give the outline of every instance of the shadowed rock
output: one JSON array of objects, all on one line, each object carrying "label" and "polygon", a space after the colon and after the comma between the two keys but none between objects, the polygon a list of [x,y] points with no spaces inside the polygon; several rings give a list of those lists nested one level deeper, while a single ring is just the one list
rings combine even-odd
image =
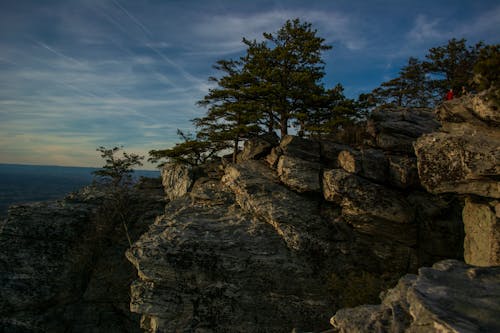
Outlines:
[{"label": "shadowed rock", "polygon": [[436,264],[431,268],[421,268],[418,275],[408,275],[402,278],[394,289],[389,290],[384,296],[381,305],[365,305],[353,308],[339,310],[331,320],[331,324],[341,333],[364,332],[404,332],[427,333],[450,332],[496,332],[500,330],[500,319],[498,315],[500,308],[500,267],[481,268],[467,265],[461,262],[453,260],[446,260]]}]

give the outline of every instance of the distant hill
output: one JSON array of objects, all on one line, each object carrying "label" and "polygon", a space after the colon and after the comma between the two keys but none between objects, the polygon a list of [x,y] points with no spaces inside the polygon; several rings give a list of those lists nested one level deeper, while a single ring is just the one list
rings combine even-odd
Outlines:
[{"label": "distant hill", "polygon": [[[96,168],[80,167],[46,166],[32,165],[4,164],[0,164],[0,217],[5,217],[9,206],[16,203],[21,203],[48,200],[62,198],[68,193],[91,183],[93,179],[91,172]],[[148,171],[138,170],[133,174],[138,177],[141,176],[154,177],[159,176],[159,171]]]}]

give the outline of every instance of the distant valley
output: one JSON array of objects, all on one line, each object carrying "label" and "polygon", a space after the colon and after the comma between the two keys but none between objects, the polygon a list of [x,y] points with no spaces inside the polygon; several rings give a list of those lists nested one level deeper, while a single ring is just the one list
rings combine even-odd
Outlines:
[{"label": "distant valley", "polygon": [[[31,202],[50,200],[62,198],[68,193],[76,190],[91,183],[93,179],[92,171],[96,168],[80,167],[46,166],[32,165],[4,164],[0,164],[0,218],[4,218],[7,214],[8,207],[13,204]],[[134,175],[138,177],[141,176],[154,177],[159,176],[159,171],[150,171],[138,170]]]}]

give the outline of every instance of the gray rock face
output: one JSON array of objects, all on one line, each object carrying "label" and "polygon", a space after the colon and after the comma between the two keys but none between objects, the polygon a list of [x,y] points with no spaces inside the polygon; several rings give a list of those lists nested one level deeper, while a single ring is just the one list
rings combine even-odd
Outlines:
[{"label": "gray rock face", "polygon": [[175,163],[168,163],[161,169],[162,182],[166,196],[169,200],[173,200],[177,198],[182,196],[188,192],[193,184],[194,180],[192,169],[188,165]]},{"label": "gray rock face", "polygon": [[356,216],[359,220],[363,216],[368,216],[376,220],[382,220],[403,225],[412,223],[414,217],[414,213],[410,205],[401,197],[400,193],[392,191],[378,184],[372,183],[357,176],[339,169],[325,171],[323,180],[325,199],[334,202],[339,202],[343,209],[343,216]]},{"label": "gray rock face", "polygon": [[493,198],[500,198],[500,183],[496,177],[500,172],[500,131],[497,129],[493,131],[482,131],[478,130],[475,135],[467,135],[448,133],[434,133],[421,137],[414,146],[418,160],[418,170],[422,184],[432,193],[450,193],[473,194]]},{"label": "gray rock face", "polygon": [[315,162],[311,162],[286,155],[282,155],[279,160],[277,167],[278,175],[281,181],[298,192],[300,193],[305,192],[321,192],[320,181],[321,164]]},{"label": "gray rock face", "polygon": [[443,103],[436,111],[439,121],[443,124],[443,129],[447,131],[451,128],[453,128],[453,124],[458,124],[462,123],[474,126],[482,126],[489,124],[492,126],[496,126],[500,125],[500,116],[498,110],[498,106],[493,99],[488,97],[489,92],[487,90],[476,95],[466,96]]},{"label": "gray rock face", "polygon": [[499,264],[500,235],[500,227],[496,205],[500,195],[500,131],[498,125],[498,106],[489,98],[487,92],[472,97],[468,96],[444,103],[435,110],[442,125],[442,131],[425,135],[415,143],[415,150],[418,160],[418,171],[423,186],[432,193],[457,193],[467,195],[466,202],[463,212],[463,222],[466,234],[464,244],[464,257],[467,263],[484,266]]},{"label": "gray rock face", "polygon": [[325,253],[329,251],[328,239],[329,235],[327,223],[319,216],[318,205],[315,200],[309,200],[303,197],[280,184],[276,174],[263,164],[255,161],[249,161],[243,164],[228,166],[221,182],[229,187],[235,194],[237,203],[246,211],[266,221],[275,228],[277,232],[291,249],[303,251],[318,250]]},{"label": "gray rock face", "polygon": [[[127,253],[127,257],[137,269],[140,277],[132,286],[131,310],[142,314],[142,328],[151,332],[175,332],[182,331],[205,332],[288,332],[295,328],[320,329],[325,328],[325,315],[329,306],[325,293],[324,282],[318,279],[308,261],[300,258],[290,251],[280,234],[276,233],[275,227],[240,208],[234,201],[234,195],[223,189],[217,181],[208,181],[198,185],[216,189],[210,201],[193,199],[185,196],[170,203],[164,216],[159,217],[147,233],[142,236]],[[248,207],[256,203],[247,201],[243,206]]]},{"label": "gray rock face", "polygon": [[312,162],[320,162],[320,147],[319,143],[314,141],[302,138],[295,136],[288,135],[281,139],[280,148],[283,154],[296,157],[297,158]]},{"label": "gray rock face", "polygon": [[368,179],[383,183],[387,181],[388,165],[387,160],[383,152],[384,151],[373,149],[363,149],[359,150],[347,149],[340,152],[338,156],[338,164],[341,168],[350,173],[357,174]]},{"label": "gray rock face", "polygon": [[372,145],[387,151],[394,151],[406,153],[412,155],[413,153],[413,142],[423,134],[435,131],[439,126],[431,110],[423,109],[400,109],[396,110],[386,109],[379,109],[374,112],[367,126],[367,132],[372,136]]},{"label": "gray rock face", "polygon": [[500,131],[493,115],[499,111],[486,107],[491,105],[485,94],[472,97],[465,97],[444,103],[435,110],[443,126],[443,131],[425,135],[418,140],[415,145],[415,150],[418,160],[418,170],[422,183],[429,192],[436,193],[450,192],[465,194],[472,194],[492,198],[500,198],[500,183],[497,178],[500,173]]},{"label": "gray rock face", "polygon": [[331,320],[331,324],[341,333],[364,332],[413,332],[417,333],[460,332],[496,332],[500,330],[500,318],[498,314],[500,310],[500,267],[493,267],[485,268],[470,266],[455,260],[446,260],[436,264],[431,268],[421,268],[418,275],[408,275],[402,278],[394,289],[389,290],[383,298],[381,305],[366,305],[348,309],[339,310]]},{"label": "gray rock face", "polygon": [[413,157],[408,156],[392,155],[388,155],[388,182],[392,185],[396,187],[401,189],[405,189],[413,187],[418,187],[420,183],[418,176],[417,159]]},{"label": "gray rock face", "polygon": [[[129,243],[121,225],[102,219],[98,204],[106,200],[105,192],[87,188],[61,201],[28,204],[10,207],[8,218],[0,223],[0,327],[9,332],[94,332],[98,331],[115,332],[138,332],[139,317],[128,310],[129,297],[128,284],[134,279],[135,271],[125,259],[123,254]],[[150,218],[158,213],[164,204],[161,188],[143,188],[131,203],[131,208],[136,208],[135,223],[129,226],[129,233],[133,241],[145,230]]]}]

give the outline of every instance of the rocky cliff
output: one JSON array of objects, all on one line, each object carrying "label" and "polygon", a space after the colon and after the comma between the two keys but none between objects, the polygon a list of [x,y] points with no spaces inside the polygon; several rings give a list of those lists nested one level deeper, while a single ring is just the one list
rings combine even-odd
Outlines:
[{"label": "rocky cliff", "polygon": [[[271,134],[248,141],[235,164],[223,160],[200,168],[171,164],[162,169],[162,181],[167,205],[153,187],[134,193],[130,230],[133,245],[129,247],[120,223],[101,223],[103,197],[94,191],[78,193],[60,202],[13,207],[7,219],[0,224],[0,323],[6,332],[120,331],[177,332],[276,332],[331,330],[330,317],[338,310],[331,322],[339,332],[364,332],[484,331],[498,328],[498,323],[489,316],[498,309],[498,269],[471,267],[457,261],[445,261],[424,269],[443,259],[456,259],[479,265],[498,265],[498,216],[498,115],[484,95],[447,102],[435,111],[413,109],[377,110],[359,130],[361,139],[350,145],[338,140],[318,140],[287,136],[280,141]],[[384,295],[382,305],[354,307],[366,303],[377,304],[379,292],[398,285]],[[446,312],[442,304],[452,304],[456,311]]]},{"label": "rocky cliff", "polygon": [[[36,203],[14,206],[9,209],[8,217],[0,223],[0,332],[139,332],[139,317],[129,311],[129,287],[136,274],[124,256],[128,241],[121,224],[106,218],[107,213],[102,209],[108,195],[99,188],[87,187],[59,201]],[[130,218],[135,222],[129,225],[129,233],[132,239],[137,239],[147,228],[154,217],[162,212],[164,202],[161,187],[144,183],[131,197],[129,203],[134,215]]]},{"label": "rocky cliff", "polygon": [[149,332],[289,332],[293,329],[311,331],[328,329],[328,317],[339,307],[370,301],[405,273],[416,272],[417,268],[444,258],[463,258],[463,227],[461,217],[462,201],[452,196],[429,194],[420,184],[417,169],[417,161],[412,145],[423,134],[437,130],[439,124],[429,110],[379,110],[368,123],[366,141],[355,147],[338,142],[324,140],[318,141],[288,135],[279,142],[270,135],[247,142],[236,164],[224,163],[204,178],[186,166],[169,165],[163,171],[165,190],[171,201],[167,206],[165,214],[157,218],[153,226],[127,252],[127,257],[137,269],[139,277],[132,286],[131,310],[142,315],[141,326]]},{"label": "rocky cliff", "polygon": [[402,278],[396,287],[382,295],[381,305],[365,305],[338,311],[331,321],[337,332],[493,332],[500,331],[500,268],[500,206],[498,202],[500,185],[500,138],[498,105],[488,97],[488,91],[478,95],[464,97],[443,103],[434,111],[441,125],[438,130],[421,136],[414,144],[421,183],[428,191],[435,194],[452,193],[460,196],[465,202],[462,213],[465,234],[464,245],[464,259],[469,265],[456,261],[444,261],[436,264],[431,268],[421,268],[418,275],[408,275]]}]

